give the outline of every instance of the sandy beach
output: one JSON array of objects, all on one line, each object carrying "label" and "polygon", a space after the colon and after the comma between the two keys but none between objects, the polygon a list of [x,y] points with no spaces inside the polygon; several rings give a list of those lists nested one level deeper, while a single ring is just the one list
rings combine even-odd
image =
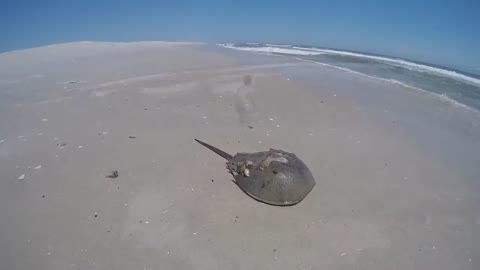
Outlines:
[{"label": "sandy beach", "polygon": [[[8,270],[103,269],[396,269],[480,269],[480,114],[405,87],[294,59],[241,52],[199,43],[142,42],[128,43],[78,42],[10,52],[0,56],[0,268]],[[276,207],[253,200],[234,184],[221,158],[195,142],[196,137],[229,153],[262,151],[273,148],[295,153],[308,165],[318,183],[305,200],[293,207]],[[104,177],[112,170],[118,170],[118,178]]]}]

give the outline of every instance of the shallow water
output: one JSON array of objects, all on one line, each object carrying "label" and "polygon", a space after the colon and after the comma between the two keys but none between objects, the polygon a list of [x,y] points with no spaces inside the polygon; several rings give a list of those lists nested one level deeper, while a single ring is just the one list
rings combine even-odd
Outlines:
[{"label": "shallow water", "polygon": [[438,95],[438,97],[448,101],[459,106],[468,106],[475,109],[480,109],[480,76],[470,73],[445,67],[398,58],[361,53],[335,50],[315,47],[301,47],[290,45],[235,44],[223,45],[228,48],[256,52],[287,56],[299,59],[310,61],[340,69],[348,72],[357,73],[389,82],[393,84],[400,84],[421,91],[428,91]]}]

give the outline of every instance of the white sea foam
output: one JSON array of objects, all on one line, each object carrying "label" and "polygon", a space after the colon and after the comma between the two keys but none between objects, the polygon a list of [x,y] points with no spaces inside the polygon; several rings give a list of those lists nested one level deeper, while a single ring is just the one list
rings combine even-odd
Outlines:
[{"label": "white sea foam", "polygon": [[404,60],[363,54],[337,50],[328,49],[308,48],[298,46],[294,46],[290,48],[284,48],[285,45],[279,45],[269,44],[269,46],[261,47],[238,47],[233,44],[218,44],[221,46],[228,48],[247,51],[269,53],[278,53],[296,55],[308,55],[331,54],[349,56],[380,61],[402,67],[421,72],[428,72],[434,74],[446,76],[455,79],[478,86],[480,86],[480,79],[471,77],[452,71],[415,63]]},{"label": "white sea foam", "polygon": [[477,85],[480,85],[480,79],[475,78],[471,77],[452,71],[411,62],[405,60],[388,58],[386,57],[367,55],[364,54],[326,49],[306,48],[300,47],[293,47],[293,48],[310,51],[316,51],[324,53],[334,54],[341,55],[350,56],[369,59],[391,63],[400,64],[398,65],[410,67],[417,71],[424,71],[439,74],[457,79]]},{"label": "white sea foam", "polygon": [[227,48],[245,51],[267,53],[271,54],[272,53],[277,53],[295,55],[316,55],[325,54],[321,52],[320,52],[301,50],[303,49],[295,49],[280,47],[236,47],[235,45],[231,44],[223,44],[220,46]]},{"label": "white sea foam", "polygon": [[289,45],[283,45],[277,44],[279,45],[275,44],[263,44],[266,46],[277,47],[281,47],[290,48],[293,46]]}]

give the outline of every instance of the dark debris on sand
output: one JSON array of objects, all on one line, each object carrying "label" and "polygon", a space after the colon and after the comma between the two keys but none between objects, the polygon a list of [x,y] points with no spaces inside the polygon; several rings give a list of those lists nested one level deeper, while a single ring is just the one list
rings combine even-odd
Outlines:
[{"label": "dark debris on sand", "polygon": [[117,170],[113,170],[115,171],[110,171],[106,176],[106,178],[116,178],[120,175],[119,174]]}]

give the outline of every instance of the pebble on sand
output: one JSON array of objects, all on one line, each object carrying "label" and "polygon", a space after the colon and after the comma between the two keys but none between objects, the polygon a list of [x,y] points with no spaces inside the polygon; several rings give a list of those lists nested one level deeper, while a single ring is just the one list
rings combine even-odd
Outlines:
[{"label": "pebble on sand", "polygon": [[58,149],[59,148],[62,148],[66,146],[68,144],[65,142],[64,142],[57,144]]},{"label": "pebble on sand", "polygon": [[4,143],[4,142],[7,140],[4,139],[0,140],[0,144]]}]

